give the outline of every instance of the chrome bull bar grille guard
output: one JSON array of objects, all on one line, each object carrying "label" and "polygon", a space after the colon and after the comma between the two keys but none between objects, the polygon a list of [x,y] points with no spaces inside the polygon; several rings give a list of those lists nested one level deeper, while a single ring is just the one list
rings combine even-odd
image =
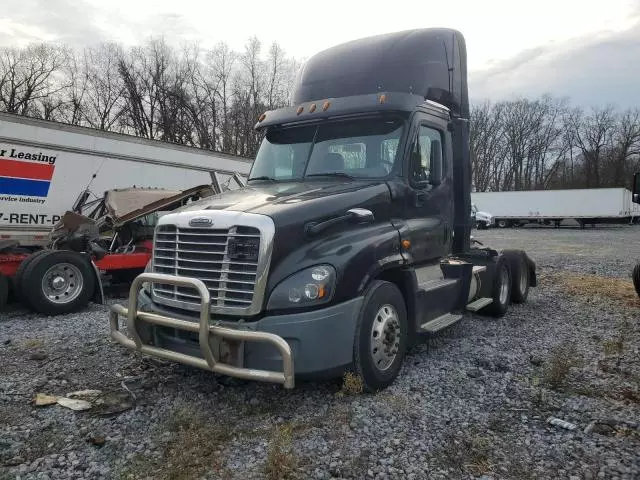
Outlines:
[{"label": "chrome bull bar grille guard", "polygon": [[[164,274],[144,273],[134,279],[129,292],[128,307],[118,304],[112,305],[109,314],[111,338],[123,346],[141,353],[207,370],[221,374],[239,378],[282,384],[286,389],[294,388],[294,367],[292,351],[288,343],[280,336],[265,332],[228,328],[210,324],[210,309],[211,297],[206,285],[201,280]],[[138,292],[144,282],[166,284],[194,288],[201,298],[199,323],[169,317],[149,312],[138,311]],[[264,342],[272,345],[280,352],[282,359],[282,372],[253,369],[229,365],[216,360],[214,353],[209,342],[210,336],[216,336],[227,340]],[[199,346],[204,358],[197,357],[150,345],[143,344],[135,326],[139,320],[156,325],[169,327],[190,332],[198,333]],[[131,339],[119,330],[119,320],[121,316],[126,318],[127,329]]]}]

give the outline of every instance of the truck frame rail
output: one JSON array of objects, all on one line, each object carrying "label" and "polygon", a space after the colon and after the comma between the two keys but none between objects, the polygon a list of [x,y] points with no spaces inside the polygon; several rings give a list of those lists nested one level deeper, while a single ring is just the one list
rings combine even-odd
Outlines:
[{"label": "truck frame rail", "polygon": [[[109,318],[110,322],[111,338],[125,347],[145,354],[211,371],[217,373],[239,378],[282,384],[286,389],[294,388],[294,365],[291,347],[281,336],[266,332],[229,328],[211,324],[210,313],[210,294],[205,284],[199,279],[154,273],[143,273],[135,278],[130,288],[128,307],[118,304],[111,306]],[[192,288],[198,291],[201,301],[199,321],[195,322],[168,317],[149,312],[138,311],[138,294],[143,283],[160,283]],[[216,357],[210,343],[211,336],[230,340],[264,342],[272,345],[280,352],[282,359],[282,372],[253,369],[235,366],[220,362]],[[181,330],[198,333],[199,345],[203,358],[185,354],[143,343],[136,328],[136,323],[140,321]],[[119,320],[121,316],[126,318],[127,329],[131,339],[119,329]]]}]

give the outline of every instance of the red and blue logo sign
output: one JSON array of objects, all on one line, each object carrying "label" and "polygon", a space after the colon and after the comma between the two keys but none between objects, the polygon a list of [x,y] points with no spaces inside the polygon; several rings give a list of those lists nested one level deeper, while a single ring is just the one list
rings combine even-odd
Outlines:
[{"label": "red and blue logo sign", "polygon": [[0,194],[42,197],[47,197],[55,167],[53,164],[14,160],[0,158]]}]

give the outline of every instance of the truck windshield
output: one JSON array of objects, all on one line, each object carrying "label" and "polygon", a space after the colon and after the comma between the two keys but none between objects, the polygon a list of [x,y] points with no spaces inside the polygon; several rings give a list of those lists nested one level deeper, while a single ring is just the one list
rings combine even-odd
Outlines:
[{"label": "truck windshield", "polygon": [[361,119],[308,126],[272,129],[268,130],[257,154],[249,180],[259,179],[275,181],[300,180],[304,178],[321,178],[325,175],[329,176],[361,178],[373,178],[386,177],[394,170],[399,171],[398,147],[405,125],[404,119],[394,118]]}]

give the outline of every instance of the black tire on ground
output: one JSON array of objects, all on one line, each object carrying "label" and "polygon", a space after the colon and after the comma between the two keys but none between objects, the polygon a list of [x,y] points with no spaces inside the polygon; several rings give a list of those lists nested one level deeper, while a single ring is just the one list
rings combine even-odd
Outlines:
[{"label": "black tire on ground", "polygon": [[7,303],[9,291],[9,282],[6,276],[0,274],[0,311],[3,311]]},{"label": "black tire on ground", "polygon": [[87,257],[77,252],[63,250],[59,251],[51,251],[33,260],[25,269],[21,283],[29,307],[36,312],[49,315],[57,315],[73,312],[85,307],[93,295],[95,287],[95,274]]},{"label": "black tire on ground", "polygon": [[[353,361],[356,372],[362,380],[365,392],[373,392],[385,388],[391,384],[399,374],[407,348],[408,340],[408,327],[406,307],[402,293],[393,283],[376,280],[368,288],[357,322],[354,343]],[[378,342],[391,350],[392,354],[388,356],[376,346]],[[392,356],[395,349],[395,357]]]},{"label": "black tire on ground", "polygon": [[504,257],[500,255],[496,265],[492,288],[492,296],[493,302],[481,311],[495,317],[500,317],[505,314],[511,301],[511,272],[508,260]]},{"label": "black tire on ground", "polygon": [[528,297],[530,285],[530,273],[527,259],[523,251],[519,250],[505,250],[500,253],[508,260],[511,273],[511,299],[515,304],[525,303]]},{"label": "black tire on ground", "polygon": [[506,228],[510,226],[510,224],[507,220],[503,219],[500,219],[496,221],[496,225],[500,228]]},{"label": "black tire on ground", "polygon": [[484,230],[488,228],[486,223],[482,221],[477,221],[476,224],[476,228],[479,230]]},{"label": "black tire on ground", "polygon": [[28,300],[24,294],[25,288],[22,284],[22,280],[24,276],[24,272],[31,262],[43,255],[51,251],[49,250],[40,250],[30,255],[19,265],[15,275],[13,276],[12,285],[13,290],[15,297],[24,307],[29,307]]},{"label": "black tire on ground", "polygon": [[632,274],[632,277],[635,289],[639,297],[640,297],[640,263],[638,263],[635,267]]}]

